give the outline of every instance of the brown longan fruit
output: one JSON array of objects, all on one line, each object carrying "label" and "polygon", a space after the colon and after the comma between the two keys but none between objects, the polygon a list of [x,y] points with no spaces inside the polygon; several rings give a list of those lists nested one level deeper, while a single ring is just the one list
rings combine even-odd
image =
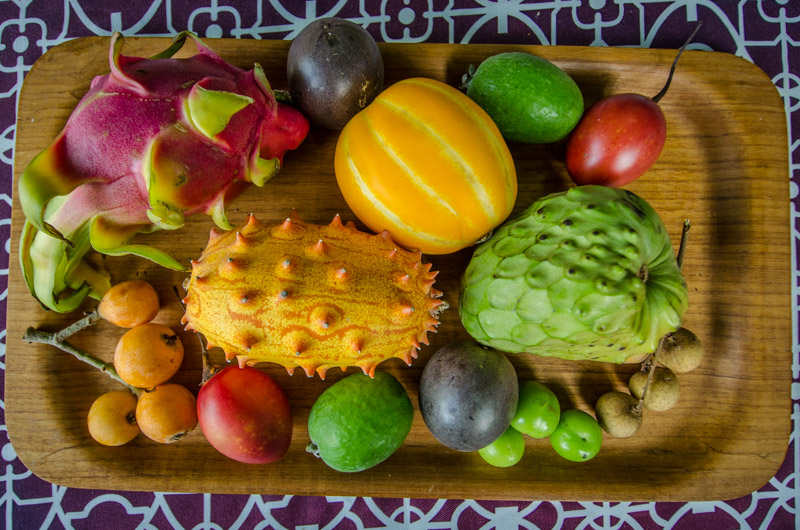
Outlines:
[{"label": "brown longan fruit", "polygon": [[704,355],[704,349],[698,337],[691,331],[685,328],[680,328],[675,332],[667,335],[664,339],[663,346],[657,356],[657,361],[662,365],[677,373],[683,373],[691,371],[698,367]]},{"label": "brown longan fruit", "polygon": [[[655,411],[664,411],[670,409],[677,403],[680,392],[679,382],[676,374],[669,369],[661,366],[655,366],[652,380],[647,387],[646,395],[644,397],[643,404],[647,409]],[[639,371],[632,376],[629,382],[629,387],[632,393],[637,399],[641,399],[648,379],[648,372]]]},{"label": "brown longan fruit", "polygon": [[598,422],[603,429],[612,436],[622,438],[631,436],[639,430],[642,424],[643,416],[638,399],[627,393],[617,391],[613,391],[602,395],[598,400],[595,406],[595,411]]}]

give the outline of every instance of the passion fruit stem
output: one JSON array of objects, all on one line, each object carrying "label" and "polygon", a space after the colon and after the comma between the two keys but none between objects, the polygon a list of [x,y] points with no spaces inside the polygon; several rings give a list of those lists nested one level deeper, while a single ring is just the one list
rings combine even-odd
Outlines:
[{"label": "passion fruit stem", "polygon": [[679,58],[683,52],[690,43],[702,25],[702,21],[699,21],[695,28],[684,44],[682,45],[673,61],[667,80],[664,86],[658,94],[651,99],[657,104],[664,96],[667,92],[672,80]]},{"label": "passion fruit stem", "polygon": [[95,323],[100,317],[94,318],[95,310],[84,318],[57,332],[49,332],[29,327],[21,339],[29,343],[39,343],[52,345],[107,374],[108,376],[126,386],[137,397],[146,390],[131,385],[122,380],[112,363],[107,363],[66,341],[66,338]]}]

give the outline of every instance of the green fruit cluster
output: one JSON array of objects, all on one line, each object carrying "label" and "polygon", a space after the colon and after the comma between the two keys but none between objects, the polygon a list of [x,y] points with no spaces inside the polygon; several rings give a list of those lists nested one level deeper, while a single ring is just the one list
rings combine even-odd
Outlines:
[{"label": "green fruit cluster", "polygon": [[519,398],[514,418],[505,433],[489,445],[479,450],[480,456],[488,463],[496,467],[511,467],[522,459],[525,448],[524,434],[536,439],[548,438],[552,449],[563,458],[575,462],[584,462],[590,460],[599,453],[602,443],[602,429],[596,420],[588,413],[575,409],[567,409],[562,411],[558,400],[554,393],[544,385],[535,381],[524,381],[519,384]]}]

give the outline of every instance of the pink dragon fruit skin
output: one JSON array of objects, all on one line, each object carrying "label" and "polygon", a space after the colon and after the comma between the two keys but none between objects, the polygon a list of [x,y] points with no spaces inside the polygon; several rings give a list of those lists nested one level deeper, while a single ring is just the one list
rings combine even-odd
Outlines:
[{"label": "pink dragon fruit skin", "polygon": [[[179,271],[188,268],[159,249],[129,241],[135,234],[182,227],[186,214],[207,213],[221,229],[232,229],[225,216],[225,207],[252,183],[261,186],[280,169],[285,151],[299,147],[310,127],[304,116],[291,106],[278,102],[259,64],[247,71],[227,63],[189,32],[179,34],[170,48],[151,58],[121,56],[122,36],[113,35],[109,54],[110,74],[95,78],[56,139],[28,165],[18,181],[18,195],[26,220],[20,242],[20,261],[27,284],[36,298],[47,308],[62,312],[75,310],[87,296],[100,298],[110,285],[108,278],[88,265],[84,258],[91,249],[110,255],[134,254]],[[187,37],[193,38],[199,52],[190,58],[172,59]]]}]

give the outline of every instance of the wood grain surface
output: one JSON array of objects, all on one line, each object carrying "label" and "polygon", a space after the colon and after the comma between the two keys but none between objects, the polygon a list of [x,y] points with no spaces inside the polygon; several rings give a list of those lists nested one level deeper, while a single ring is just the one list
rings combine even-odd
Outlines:
[{"label": "wood grain surface", "polygon": [[[6,356],[6,420],[11,441],[20,458],[37,476],[70,487],[154,491],[541,500],[690,500],[734,498],[755,491],[772,477],[785,457],[790,433],[791,335],[789,197],[786,121],[782,102],[767,76],[751,63],[727,54],[691,50],[683,55],[669,93],[662,101],[669,128],[666,146],[656,166],[628,188],[648,200],[662,216],[676,249],[684,218],[693,222],[683,269],[690,289],[690,307],[683,322],[703,340],[708,354],[699,369],[681,376],[681,401],[672,411],[646,413],[641,431],[629,440],[605,437],[601,454],[585,464],[570,463],[557,456],[546,441],[528,439],[525,458],[513,468],[499,469],[485,464],[477,453],[458,453],[439,444],[426,429],[417,406],[418,381],[425,362],[441,345],[467,336],[457,316],[458,281],[472,253],[470,249],[446,256],[424,256],[440,273],[436,285],[450,305],[437,333],[410,368],[395,358],[379,366],[399,377],[416,406],[413,427],[403,447],[378,467],[356,474],[337,473],[306,452],[308,411],[318,395],[343,375],[332,369],[325,381],[265,365],[289,395],[294,415],[293,443],[283,460],[254,467],[224,458],[207,443],[199,428],[177,444],[159,445],[141,435],[125,447],[111,448],[95,444],[87,432],[86,414],[95,397],[120,385],[54,347],[25,344],[20,338],[28,325],[57,330],[81,315],[45,312],[28,293],[20,272],[16,247],[24,218],[14,196]],[[615,92],[654,94],[662,87],[675,52],[670,50],[422,44],[381,44],[389,83],[411,76],[428,76],[457,86],[466,67],[500,51],[523,50],[548,58],[575,78],[589,104]],[[25,80],[19,103],[14,182],[28,162],[56,136],[94,76],[108,72],[108,38],[78,39],[52,49],[37,62]],[[304,220],[323,224],[340,212],[344,221],[354,220],[336,185],[333,167],[334,132],[313,129],[302,147],[286,156],[283,171],[263,188],[251,188],[231,206],[229,219],[239,225],[250,211],[263,221],[279,221],[295,207]],[[563,406],[591,411],[596,398],[610,389],[622,389],[637,366],[564,361],[527,355],[511,355],[520,379],[536,378],[554,389]],[[510,145],[520,179],[516,213],[544,195],[571,186],[564,167],[564,144],[540,146]],[[116,281],[143,277],[158,286],[163,308],[156,320],[179,329],[180,307],[171,289],[185,277],[136,258],[110,257],[99,261]],[[275,88],[286,88],[285,67],[288,41],[208,40],[208,44],[226,59],[245,68],[259,61]],[[148,241],[185,261],[200,255],[213,222],[208,217],[191,217],[181,232],[146,235]],[[104,322],[74,337],[73,343],[108,361],[123,330]],[[179,332],[188,354],[175,380],[197,391],[201,366],[198,340],[191,332]],[[165,49],[169,39],[129,38],[122,53],[147,56]]]}]

